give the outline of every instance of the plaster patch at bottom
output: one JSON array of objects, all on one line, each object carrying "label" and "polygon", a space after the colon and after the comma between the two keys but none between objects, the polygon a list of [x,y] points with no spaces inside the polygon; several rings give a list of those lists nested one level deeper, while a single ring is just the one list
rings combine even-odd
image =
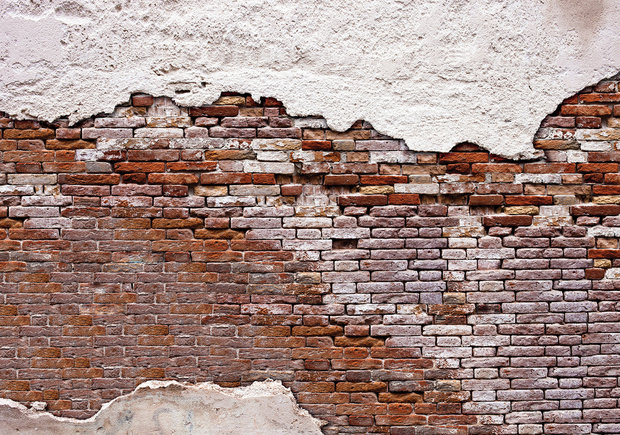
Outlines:
[{"label": "plaster patch at bottom", "polygon": [[255,382],[248,387],[224,388],[212,383],[184,384],[174,381],[151,381],[143,383],[130,394],[119,397],[108,403],[93,417],[83,420],[56,417],[49,413],[31,410],[11,400],[0,399],[0,434],[68,434],[87,434],[98,433],[111,434],[142,433],[165,434],[236,434],[240,433],[255,434],[320,434],[321,421],[312,417],[308,412],[298,406],[292,393],[278,381]]}]

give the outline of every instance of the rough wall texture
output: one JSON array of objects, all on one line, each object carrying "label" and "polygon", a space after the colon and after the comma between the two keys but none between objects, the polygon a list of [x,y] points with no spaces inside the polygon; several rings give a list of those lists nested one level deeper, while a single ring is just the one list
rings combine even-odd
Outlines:
[{"label": "rough wall texture", "polygon": [[137,91],[174,97],[180,105],[211,104],[222,90],[273,96],[284,102],[292,115],[324,115],[332,128],[344,130],[357,120],[365,119],[382,133],[405,140],[410,149],[448,152],[457,142],[472,141],[498,154],[515,157],[532,154],[531,140],[543,117],[554,110],[559,102],[586,86],[620,70],[620,3],[616,0],[364,0],[261,1],[257,0],[203,0],[179,1],[119,0],[106,2],[86,0],[0,0],[0,109],[13,115],[50,120],[70,114],[73,121],[108,110]]},{"label": "rough wall texture", "polygon": [[95,434],[188,434],[211,435],[237,435],[241,433],[265,435],[273,434],[292,435],[321,435],[320,421],[311,417],[307,411],[299,408],[291,392],[276,381],[256,382],[247,387],[225,388],[209,383],[194,385],[181,384],[173,381],[150,381],[141,384],[135,391],[105,404],[95,416],[85,420],[61,418],[25,407],[13,401],[0,399],[0,434],[40,435]]},{"label": "rough wall texture", "polygon": [[449,153],[418,153],[407,150],[403,142],[382,136],[362,121],[343,134],[329,130],[323,118],[291,118],[277,101],[268,98],[256,103],[249,96],[225,94],[212,106],[180,108],[167,99],[135,94],[129,104],[71,127],[63,119],[52,125],[1,117],[1,152],[0,329],[2,396],[22,402],[45,401],[56,415],[88,418],[106,402],[153,378],[236,386],[268,378],[281,379],[304,408],[327,422],[325,433],[349,432],[406,434],[553,433],[620,433],[619,397],[620,253],[619,98],[618,80],[612,78],[569,99],[542,124],[534,144],[545,156],[537,161],[511,162],[464,143]]}]

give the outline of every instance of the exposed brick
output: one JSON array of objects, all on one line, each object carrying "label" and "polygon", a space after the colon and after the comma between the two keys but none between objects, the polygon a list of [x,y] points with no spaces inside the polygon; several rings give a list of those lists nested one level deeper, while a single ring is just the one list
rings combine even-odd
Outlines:
[{"label": "exposed brick", "polygon": [[215,106],[195,107],[190,107],[189,112],[190,116],[196,117],[200,116],[215,117],[225,117],[236,116],[239,112],[239,108],[236,106],[214,105]]},{"label": "exposed brick", "polygon": [[420,196],[417,194],[389,194],[388,199],[390,204],[401,205],[416,205],[420,204]]},{"label": "exposed brick", "polygon": [[493,205],[501,205],[504,201],[504,197],[501,195],[471,195],[468,203],[472,206]]},{"label": "exposed brick", "polygon": [[173,173],[152,173],[148,175],[148,182],[155,184],[198,184],[198,176],[193,174]]},{"label": "exposed brick", "polygon": [[137,94],[132,96],[132,102],[133,106],[150,106],[153,104],[154,100],[152,96],[148,95],[141,94]]},{"label": "exposed brick", "polygon": [[332,141],[306,140],[302,140],[302,149],[305,150],[327,151],[331,150],[332,146]]},{"label": "exposed brick", "polygon": [[354,185],[358,184],[359,180],[359,176],[354,174],[344,174],[342,175],[326,175],[324,181],[325,185]]},{"label": "exposed brick", "polygon": [[575,127],[575,118],[573,117],[552,116],[548,116],[543,122],[541,126],[544,127],[551,127],[568,128]]},{"label": "exposed brick", "polygon": [[581,116],[577,116],[579,117],[576,117],[576,127],[581,128],[601,128],[602,124],[602,121],[600,117]]},{"label": "exposed brick", "polygon": [[620,205],[582,205],[580,206],[575,206],[571,207],[571,213],[575,216],[606,216],[615,215],[620,213]]},{"label": "exposed brick", "polygon": [[3,139],[49,139],[54,138],[55,134],[54,130],[47,128],[41,128],[37,129],[5,129],[3,132]]},{"label": "exposed brick", "polygon": [[104,403],[145,379],[211,380],[223,386],[239,386],[272,376],[289,386],[302,406],[328,422],[324,432],[413,433],[616,433],[617,339],[620,263],[620,154],[608,143],[620,124],[610,114],[618,88],[616,79],[610,79],[570,99],[543,121],[534,145],[545,152],[537,161],[519,162],[492,155],[472,144],[459,144],[449,153],[414,152],[360,120],[348,132],[331,132],[322,118],[290,118],[278,100],[253,101],[249,96],[227,93],[211,106],[178,109],[170,99],[134,94],[132,103],[69,128],[66,119],[53,124],[0,117],[2,165],[0,192],[0,349],[2,364],[1,396],[25,402],[45,400],[50,411],[60,416],[90,417]]},{"label": "exposed brick", "polygon": [[521,173],[523,169],[521,165],[516,164],[504,163],[491,163],[487,164],[481,163],[476,163],[472,165],[472,172],[477,173]]},{"label": "exposed brick", "polygon": [[383,205],[387,204],[387,196],[383,195],[351,195],[349,196],[342,196],[338,198],[338,203],[343,206],[353,205],[370,206]]},{"label": "exposed brick", "polygon": [[200,183],[205,184],[247,184],[252,182],[252,175],[243,173],[218,173],[216,174],[201,174],[200,179]]},{"label": "exposed brick", "polygon": [[560,112],[562,115],[585,116],[607,116],[611,115],[612,111],[611,107],[604,105],[562,105]]},{"label": "exposed brick", "polygon": [[292,184],[290,185],[285,185],[281,186],[281,191],[282,195],[287,196],[296,196],[301,195],[303,187],[302,185]]},{"label": "exposed brick", "polygon": [[590,249],[588,252],[588,257],[591,258],[620,258],[620,249]]},{"label": "exposed brick", "polygon": [[82,184],[86,185],[95,184],[105,184],[103,185],[112,184],[118,184],[120,181],[120,176],[117,174],[62,174],[58,176],[58,182],[62,184],[73,184],[78,185]]},{"label": "exposed brick", "polygon": [[453,152],[449,153],[439,154],[439,163],[484,163],[488,162],[489,158],[488,153],[480,152]]},{"label": "exposed brick", "polygon": [[381,185],[401,183],[405,183],[409,180],[406,176],[382,175],[372,176],[374,175],[361,175],[360,180],[361,184],[376,185]]},{"label": "exposed brick", "polygon": [[507,205],[519,206],[528,205],[546,205],[553,204],[553,197],[549,196],[542,196],[526,195],[521,196],[506,196],[505,200]]},{"label": "exposed brick", "polygon": [[531,225],[533,220],[532,216],[516,215],[510,216],[486,216],[482,219],[485,226],[526,226]]}]

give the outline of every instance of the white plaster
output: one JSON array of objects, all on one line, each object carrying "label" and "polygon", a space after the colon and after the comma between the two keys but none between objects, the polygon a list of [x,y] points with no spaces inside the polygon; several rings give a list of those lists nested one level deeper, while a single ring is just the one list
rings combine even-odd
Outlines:
[{"label": "white plaster", "polygon": [[0,399],[0,434],[38,434],[43,433],[51,435],[104,433],[109,434],[130,434],[134,433],[155,434],[197,434],[230,435],[243,433],[254,434],[299,434],[316,435],[321,434],[321,421],[313,417],[305,410],[297,406],[293,394],[278,381],[255,382],[248,387],[232,388],[223,388],[211,383],[191,385],[172,381],[149,381],[142,384],[131,393],[117,398],[103,405],[99,412],[89,419],[82,420],[56,417],[49,413],[26,407],[10,399]]},{"label": "white plaster", "polygon": [[109,111],[136,91],[172,96],[181,105],[210,103],[223,91],[251,92],[254,97],[271,96],[281,99],[292,115],[324,115],[331,127],[342,131],[358,118],[368,120],[382,133],[405,140],[411,149],[445,151],[461,141],[471,141],[502,155],[518,157],[532,156],[532,139],[542,119],[566,97],[620,70],[620,2],[616,0],[367,0],[317,0],[309,1],[217,0],[162,1],[132,0],[98,1],[80,0],[1,0],[0,5],[0,109],[19,117],[36,117],[47,120],[69,115],[72,121],[104,111]]}]

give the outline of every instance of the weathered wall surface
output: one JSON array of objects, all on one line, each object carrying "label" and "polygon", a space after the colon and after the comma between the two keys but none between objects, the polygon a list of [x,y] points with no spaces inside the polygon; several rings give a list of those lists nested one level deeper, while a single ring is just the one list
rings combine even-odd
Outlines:
[{"label": "weathered wall surface", "polygon": [[221,388],[213,384],[185,385],[172,381],[150,381],[142,384],[132,393],[109,402],[94,417],[84,420],[58,418],[48,413],[32,410],[9,400],[0,399],[0,435],[14,434],[27,435],[44,433],[48,435],[85,434],[186,434],[215,435],[256,434],[321,435],[320,422],[298,407],[292,394],[278,382],[268,381],[255,383],[250,386],[234,389]]},{"label": "weathered wall surface", "polygon": [[20,117],[37,117],[47,120],[70,115],[73,121],[110,109],[137,91],[174,97],[181,105],[209,104],[223,91],[251,92],[255,97],[272,96],[282,100],[293,115],[324,115],[332,128],[345,129],[358,119],[369,120],[378,131],[403,140],[414,150],[447,151],[458,142],[471,141],[495,153],[512,156],[526,156],[533,151],[531,140],[541,121],[563,98],[620,70],[620,3],[614,0],[527,0],[325,1],[166,1],[4,0],[0,7],[0,109]]},{"label": "weathered wall surface", "polygon": [[402,141],[383,136],[362,121],[343,134],[328,129],[323,118],[290,118],[277,100],[254,101],[247,95],[226,95],[208,107],[178,107],[168,99],[136,94],[129,103],[69,128],[66,119],[50,124],[0,117],[0,394],[21,402],[45,401],[50,411],[61,416],[90,417],[104,404],[149,379],[170,379],[234,387],[273,377],[291,389],[301,406],[327,423],[325,433],[459,434],[620,433],[618,359],[620,280],[619,84],[617,79],[600,83],[565,101],[555,114],[544,120],[534,145],[545,156],[533,161],[509,161],[468,144],[446,153],[408,151]]}]

